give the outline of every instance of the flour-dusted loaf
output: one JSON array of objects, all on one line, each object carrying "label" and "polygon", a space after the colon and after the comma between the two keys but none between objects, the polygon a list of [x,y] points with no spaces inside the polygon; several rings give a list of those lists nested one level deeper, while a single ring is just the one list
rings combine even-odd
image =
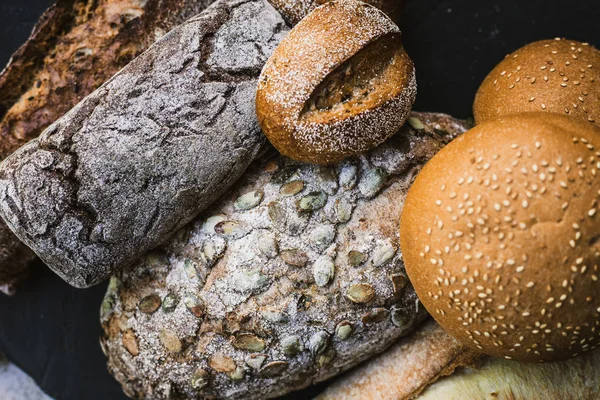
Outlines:
[{"label": "flour-dusted loaf", "polygon": [[86,287],[96,284],[162,242],[216,199],[242,174],[265,142],[253,112],[256,80],[266,59],[288,30],[280,15],[264,0],[221,0],[202,13],[170,32],[50,127],[39,138],[28,143],[4,161],[0,167],[0,203],[2,216],[14,232],[66,281],[77,287]]},{"label": "flour-dusted loaf", "polygon": [[167,399],[177,393],[178,399],[200,399],[209,396],[232,399],[253,399],[273,397],[331,377],[384,350],[399,337],[410,333],[426,316],[406,276],[399,248],[398,225],[405,195],[416,173],[446,142],[466,130],[465,123],[440,114],[414,114],[409,123],[388,142],[366,154],[329,167],[298,163],[279,155],[266,156],[255,162],[232,190],[189,225],[178,232],[172,240],[146,257],[143,261],[113,277],[102,306],[103,347],[109,357],[109,368],[129,395],[136,398]]},{"label": "flour-dusted loaf", "polygon": [[[294,25],[317,7],[331,0],[269,0],[274,7],[282,14],[285,20],[292,25]],[[391,19],[398,23],[400,18],[400,13],[403,7],[404,0],[365,0],[364,2],[372,5],[380,9],[390,16]]]},{"label": "flour-dusted loaf", "polygon": [[[56,4],[43,14],[28,40],[12,57],[9,63],[0,75],[0,161],[28,141],[36,137],[49,125],[60,117],[168,31],[202,10],[214,0],[150,0],[143,2],[136,0],[58,0]],[[33,257],[33,252],[19,240],[4,223],[0,220],[0,291],[11,292],[14,282],[25,274],[27,264]]]}]

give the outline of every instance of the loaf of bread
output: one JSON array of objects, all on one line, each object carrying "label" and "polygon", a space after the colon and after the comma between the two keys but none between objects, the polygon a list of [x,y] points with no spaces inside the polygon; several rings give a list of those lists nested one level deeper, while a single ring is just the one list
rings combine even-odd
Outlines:
[{"label": "loaf of bread", "polygon": [[[0,75],[0,160],[5,158],[29,140],[35,138],[50,124],[59,118],[82,99],[98,87],[156,40],[174,27],[202,10],[214,0],[150,0],[146,2],[135,0],[58,0],[56,4],[43,14],[28,40],[12,57],[8,65]],[[12,234],[9,228],[0,219],[0,291],[11,292],[15,281],[24,275],[27,263],[33,258],[33,252]]]},{"label": "loaf of bread", "polygon": [[406,277],[399,249],[398,224],[404,198],[411,182],[421,166],[452,138],[466,130],[462,122],[441,114],[414,114],[407,125],[388,142],[366,154],[329,167],[298,163],[277,154],[263,157],[253,164],[236,186],[192,223],[178,232],[172,240],[149,255],[137,266],[125,270],[112,279],[102,306],[103,346],[109,357],[109,368],[129,395],[136,398],[167,399],[170,393],[178,393],[180,400],[209,397],[249,399],[273,397],[327,379],[385,349],[399,337],[411,333],[425,315]]},{"label": "loaf of bread", "polygon": [[319,164],[337,163],[347,157],[363,153],[375,147],[396,133],[406,120],[412,108],[417,92],[414,64],[403,49],[400,30],[383,12],[372,6],[357,0],[335,0],[318,7],[293,28],[276,49],[265,65],[259,79],[256,97],[256,107],[259,123],[265,135],[280,153],[297,161]]},{"label": "loaf of bread", "polygon": [[[373,359],[343,376],[327,388],[316,400],[406,400],[414,398],[429,385],[441,377],[453,374],[456,369],[465,366],[470,366],[477,362],[482,356],[471,350],[444,332],[444,330],[432,320],[422,326],[413,334],[401,340],[383,354]],[[473,397],[465,396],[461,399],[481,399],[485,397]],[[449,399],[442,395],[436,399]]]},{"label": "loaf of bread", "polygon": [[[274,7],[281,13],[284,18],[290,25],[294,25],[317,7],[331,0],[269,0]],[[404,0],[364,0],[364,2],[372,5],[382,10],[393,20],[394,20],[397,24],[400,18],[400,13],[403,7]]]},{"label": "loaf of bread", "polygon": [[241,175],[265,142],[256,120],[254,105],[256,81],[264,62],[287,31],[287,26],[279,14],[264,0],[222,0],[170,32],[46,130],[39,138],[30,142],[7,158],[0,167],[0,212],[13,231],[67,282],[78,287],[88,287],[101,281],[122,267],[130,264],[163,241],[216,199]]}]

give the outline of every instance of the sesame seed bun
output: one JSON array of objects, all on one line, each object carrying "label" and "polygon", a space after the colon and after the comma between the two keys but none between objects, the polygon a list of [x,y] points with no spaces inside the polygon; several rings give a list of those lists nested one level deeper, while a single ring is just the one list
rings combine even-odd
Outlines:
[{"label": "sesame seed bun", "polygon": [[600,340],[600,127],[561,114],[523,113],[500,118],[477,126],[443,148],[422,170],[408,194],[401,220],[401,246],[408,274],[424,306],[447,332],[468,345],[490,355],[523,361],[542,361],[566,359],[596,347]]},{"label": "sesame seed bun", "polygon": [[260,125],[270,142],[283,154],[298,161],[320,164],[333,163],[376,147],[398,131],[408,117],[416,96],[416,83],[413,63],[402,48],[400,29],[381,11],[370,5],[355,0],[339,0],[329,2],[317,8],[299,23],[280,44],[266,64],[259,79],[256,101],[256,110]]},{"label": "sesame seed bun", "polygon": [[600,126],[600,51],[586,43],[562,39],[554,39],[535,42],[525,46],[509,55],[493,69],[481,85],[476,96],[473,110],[476,123],[481,123],[503,115],[529,111],[544,111],[570,115]]}]

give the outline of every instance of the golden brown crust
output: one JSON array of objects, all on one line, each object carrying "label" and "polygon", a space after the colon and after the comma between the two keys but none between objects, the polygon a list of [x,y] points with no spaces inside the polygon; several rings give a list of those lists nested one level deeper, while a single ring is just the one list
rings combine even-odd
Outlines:
[{"label": "golden brown crust", "polygon": [[593,125],[564,115],[541,113],[523,113],[500,118],[477,126],[447,146],[426,165],[409,192],[402,215],[401,246],[411,281],[425,307],[448,332],[470,346],[490,355],[525,361],[540,361],[565,359],[594,348],[600,343],[600,269],[600,211],[600,129]]},{"label": "golden brown crust", "polygon": [[318,8],[293,29],[280,45],[267,63],[259,80],[256,106],[260,124],[270,141],[282,154],[299,161],[323,164],[332,163],[373,148],[395,133],[407,118],[416,95],[416,86],[413,63],[402,48],[400,32],[395,24],[376,8],[353,0],[331,1]]},{"label": "golden brown crust", "polygon": [[600,51],[585,43],[562,39],[536,41],[505,57],[486,78],[477,92],[473,109],[476,122],[481,123],[502,115],[530,111],[542,111],[567,114],[600,126]]},{"label": "golden brown crust", "polygon": [[403,400],[414,398],[428,385],[441,377],[452,374],[457,368],[473,365],[481,356],[477,353],[470,350],[448,335],[435,322],[430,321],[409,337],[403,339],[383,354],[352,371],[330,386],[316,400],[360,400]]},{"label": "golden brown crust", "polygon": [[[305,16],[319,6],[329,1],[330,0],[268,0],[282,15],[287,22],[291,25],[295,25]],[[364,2],[372,5],[382,10],[394,21],[398,23],[400,19],[400,14],[403,7],[404,0],[364,0]]]}]

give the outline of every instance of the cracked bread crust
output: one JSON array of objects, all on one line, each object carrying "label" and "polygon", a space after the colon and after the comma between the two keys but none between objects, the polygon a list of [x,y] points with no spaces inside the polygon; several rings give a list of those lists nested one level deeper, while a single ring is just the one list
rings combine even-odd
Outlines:
[{"label": "cracked bread crust", "polygon": [[405,274],[399,246],[399,218],[406,193],[417,172],[443,145],[467,129],[465,124],[446,115],[414,113],[405,126],[392,139],[372,151],[330,167],[298,163],[273,152],[256,161],[229,192],[166,243],[134,267],[125,269],[112,279],[100,313],[105,334],[101,342],[109,359],[108,366],[130,397],[150,399],[199,399],[204,398],[253,399],[274,397],[329,378],[388,348],[396,339],[412,332],[426,316]]},{"label": "cracked bread crust", "polygon": [[38,138],[27,144],[5,160],[0,167],[0,203],[2,216],[19,238],[35,251],[46,264],[72,285],[83,288],[96,284],[158,245],[216,199],[242,174],[264,144],[254,111],[256,80],[265,61],[288,30],[279,14],[265,0],[222,0],[170,32],[50,127]]},{"label": "cracked bread crust", "polygon": [[[27,42],[17,50],[0,76],[0,160],[5,158],[28,141],[36,137],[49,125],[62,116],[87,95],[97,88],[165,33],[207,7],[214,0],[150,0],[143,2],[136,0],[58,0],[56,4],[48,9],[40,18]],[[12,293],[15,283],[27,274],[26,265],[34,258],[34,253],[15,236],[4,222],[0,220],[0,291]]]}]

